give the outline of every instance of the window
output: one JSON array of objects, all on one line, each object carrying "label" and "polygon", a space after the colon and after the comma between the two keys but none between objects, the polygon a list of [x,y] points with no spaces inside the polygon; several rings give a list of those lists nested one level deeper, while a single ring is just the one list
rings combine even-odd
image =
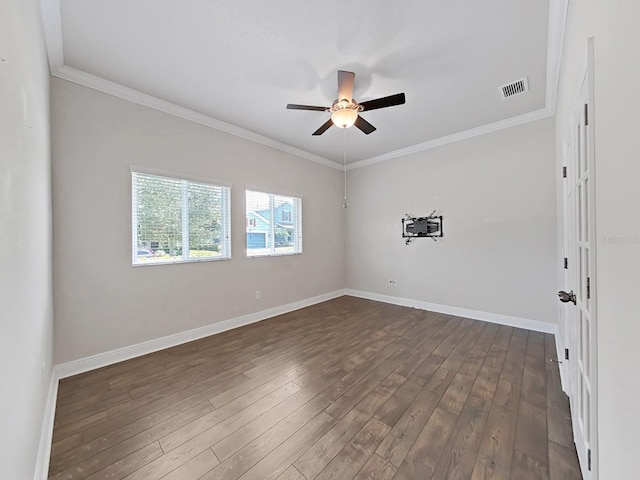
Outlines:
[{"label": "window", "polygon": [[300,198],[247,190],[246,195],[246,216],[248,220],[246,232],[247,236],[247,257],[297,254],[302,252],[301,203]]},{"label": "window", "polygon": [[137,265],[160,264],[209,260],[227,259],[231,257],[230,239],[230,187],[220,186],[132,171],[132,264]]}]

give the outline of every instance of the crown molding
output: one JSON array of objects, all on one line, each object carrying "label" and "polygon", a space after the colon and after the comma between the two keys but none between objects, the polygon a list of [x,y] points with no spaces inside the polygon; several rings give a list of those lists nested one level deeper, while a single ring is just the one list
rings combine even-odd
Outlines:
[{"label": "crown molding", "polygon": [[342,170],[342,165],[322,157],[258,134],[189,109],[102,78],[67,66],[63,65],[52,71],[52,75],[65,80],[144,106],[238,137],[262,145],[336,169]]},{"label": "crown molding", "polygon": [[564,46],[564,36],[569,0],[550,0],[547,53],[546,78],[546,95],[545,102],[546,108],[555,114],[563,48]]},{"label": "crown molding", "polygon": [[347,166],[347,170],[355,169],[438,147],[493,132],[532,122],[555,115],[555,111],[559,81],[567,12],[569,0],[550,0],[549,14],[546,75],[545,100],[545,107],[539,110],[457,133],[366,159],[351,163]]},{"label": "crown molding", "polygon": [[41,7],[48,59],[49,66],[52,76],[57,69],[64,65],[64,54],[62,40],[61,13],[60,12],[60,0],[41,0]]},{"label": "crown molding", "polygon": [[238,127],[192,110],[158,98],[65,65],[64,58],[60,9],[60,0],[41,0],[41,4],[48,57],[51,75],[141,105],[244,139],[262,145],[339,170],[343,169],[343,165],[320,156]]},{"label": "crown molding", "polygon": [[463,140],[490,133],[553,116],[553,112],[546,108],[538,110],[496,122],[442,137],[422,143],[390,152],[374,157],[348,164],[347,170],[351,170],[397,158],[449,144],[458,142]]},{"label": "crown molding", "polygon": [[[41,0],[49,63],[52,75],[65,80],[188,120],[213,129],[339,170],[343,170],[343,165],[326,158],[272,139],[161,99],[64,65],[64,58],[60,10],[60,0]],[[346,167],[350,170],[386,161],[489,133],[553,116],[555,111],[567,13],[569,0],[550,0],[547,52],[545,107],[542,109],[418,144],[352,163]]]}]

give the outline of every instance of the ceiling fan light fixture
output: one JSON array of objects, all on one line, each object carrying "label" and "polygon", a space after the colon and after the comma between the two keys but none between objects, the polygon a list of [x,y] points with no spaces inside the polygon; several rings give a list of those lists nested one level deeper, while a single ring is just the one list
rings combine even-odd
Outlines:
[{"label": "ceiling fan light fixture", "polygon": [[330,110],[332,112],[331,119],[334,125],[341,128],[347,128],[354,125],[358,117],[358,113],[362,111],[362,107],[353,99],[350,101],[346,99],[335,100]]},{"label": "ceiling fan light fixture", "polygon": [[354,124],[358,116],[358,111],[352,109],[347,108],[334,111],[331,116],[331,119],[334,125],[341,128],[348,128]]}]

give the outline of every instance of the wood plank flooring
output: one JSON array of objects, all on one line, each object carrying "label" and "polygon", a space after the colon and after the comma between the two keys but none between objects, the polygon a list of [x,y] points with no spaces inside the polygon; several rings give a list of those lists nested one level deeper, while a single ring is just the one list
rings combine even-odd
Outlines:
[{"label": "wood plank flooring", "polygon": [[581,479],[572,437],[568,400],[561,390],[557,365],[546,360],[556,357],[553,336],[514,328],[345,296],[268,320],[60,381],[48,478],[57,480],[84,479],[338,480],[549,479]]}]

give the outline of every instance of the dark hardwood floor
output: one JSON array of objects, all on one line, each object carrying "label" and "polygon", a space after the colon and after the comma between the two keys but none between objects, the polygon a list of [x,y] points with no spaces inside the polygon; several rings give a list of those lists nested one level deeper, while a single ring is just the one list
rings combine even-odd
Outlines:
[{"label": "dark hardwood floor", "polygon": [[514,328],[345,296],[265,321],[60,381],[49,475],[49,479],[188,479],[243,480],[412,479],[416,480],[469,479],[581,479],[572,437],[568,400],[562,392],[557,365],[547,360],[556,357],[553,336]]}]

